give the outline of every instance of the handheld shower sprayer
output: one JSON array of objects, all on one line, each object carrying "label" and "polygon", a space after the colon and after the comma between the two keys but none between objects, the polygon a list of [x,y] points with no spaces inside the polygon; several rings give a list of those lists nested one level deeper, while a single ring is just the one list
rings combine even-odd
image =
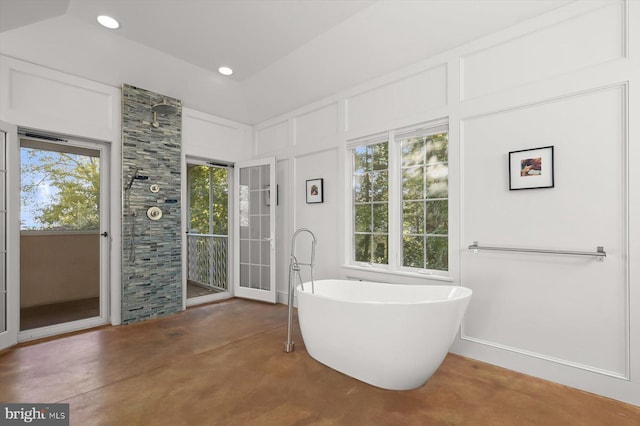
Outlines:
[{"label": "handheld shower sprayer", "polygon": [[136,260],[136,222],[137,212],[131,208],[130,198],[132,186],[135,180],[148,180],[150,176],[140,175],[140,167],[135,167],[132,175],[125,189],[125,209],[130,220],[129,235],[130,240],[129,253],[129,263],[134,264]]},{"label": "handheld shower sprayer", "polygon": [[131,189],[132,185],[135,180],[148,180],[149,178],[148,176],[144,175],[139,175],[140,168],[136,167],[132,176],[126,188],[127,191]]},{"label": "handheld shower sprayer", "polygon": [[134,170],[133,175],[132,175],[130,180],[127,186],[126,185],[126,190],[130,190],[132,186],[134,180],[138,173],[139,169],[137,166]]}]

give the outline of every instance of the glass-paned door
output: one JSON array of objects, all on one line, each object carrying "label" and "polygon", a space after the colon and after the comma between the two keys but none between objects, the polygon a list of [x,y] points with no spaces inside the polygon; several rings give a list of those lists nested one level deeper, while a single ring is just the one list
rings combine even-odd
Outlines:
[{"label": "glass-paned door", "polygon": [[237,164],[235,168],[235,219],[234,224],[236,231],[234,285],[234,292],[235,296],[276,303],[275,262],[275,232],[277,196],[275,174],[275,157]]},{"label": "glass-paned door", "polygon": [[14,184],[18,182],[16,170],[11,170],[9,166],[18,164],[17,159],[17,127],[0,121],[0,349],[17,344],[18,324],[17,308],[18,304],[18,288],[16,276],[16,257],[19,250],[17,235],[17,212],[15,208],[15,199],[18,195]]}]

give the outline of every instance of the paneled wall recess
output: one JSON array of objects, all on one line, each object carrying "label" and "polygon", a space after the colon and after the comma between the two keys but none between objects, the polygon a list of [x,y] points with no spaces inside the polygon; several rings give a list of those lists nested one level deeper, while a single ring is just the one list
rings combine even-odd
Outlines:
[{"label": "paneled wall recess", "polygon": [[558,23],[463,56],[460,58],[462,82],[461,87],[461,99],[466,100],[497,92],[505,89],[555,76],[622,58],[625,54],[625,26],[624,1],[614,1],[607,5]]},{"label": "paneled wall recess", "polygon": [[447,105],[447,67],[445,63],[440,65],[414,74],[395,82],[352,96],[346,100],[346,131],[356,131],[370,127],[372,123],[381,122],[387,122],[405,117],[409,117],[427,113]]},{"label": "paneled wall recess", "polygon": [[[623,378],[629,375],[627,245],[626,153],[625,122],[627,85],[617,85],[463,120],[463,196],[464,202],[463,241],[470,243],[477,240],[487,245],[593,251],[598,246],[604,246],[608,256],[604,262],[567,256],[488,252],[473,253],[468,250],[462,252],[462,282],[474,291],[474,301],[470,306],[463,324],[463,338]],[[510,191],[507,170],[508,151],[554,145],[555,188]]]}]

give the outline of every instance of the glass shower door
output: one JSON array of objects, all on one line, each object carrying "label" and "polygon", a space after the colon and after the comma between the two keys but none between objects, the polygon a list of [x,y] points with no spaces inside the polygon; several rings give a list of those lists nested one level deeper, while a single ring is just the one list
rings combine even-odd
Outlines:
[{"label": "glass shower door", "polygon": [[234,296],[276,303],[275,262],[275,219],[276,205],[275,158],[252,161],[235,165],[235,177],[234,181],[235,189],[235,242]]}]

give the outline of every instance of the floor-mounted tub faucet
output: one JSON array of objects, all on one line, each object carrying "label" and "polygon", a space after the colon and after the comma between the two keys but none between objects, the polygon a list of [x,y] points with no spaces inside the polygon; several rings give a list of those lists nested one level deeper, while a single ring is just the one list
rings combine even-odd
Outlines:
[{"label": "floor-mounted tub faucet", "polygon": [[[288,305],[288,317],[287,340],[284,344],[284,352],[290,353],[294,351],[295,345],[292,339],[293,305],[294,305],[295,285],[295,276],[297,275],[303,290],[304,290],[304,284],[300,272],[300,266],[309,266],[310,270],[310,280],[312,293],[314,292],[313,269],[315,258],[315,254],[316,238],[312,231],[306,228],[301,228],[294,232],[292,239],[289,268],[289,282]],[[311,255],[309,263],[299,263],[296,256],[296,237],[303,232],[310,234],[312,241]]]}]

